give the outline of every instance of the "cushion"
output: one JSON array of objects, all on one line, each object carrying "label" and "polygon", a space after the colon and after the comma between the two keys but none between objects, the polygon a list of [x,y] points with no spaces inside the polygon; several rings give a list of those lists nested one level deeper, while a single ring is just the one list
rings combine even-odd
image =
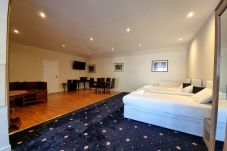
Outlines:
[{"label": "cushion", "polygon": [[205,87],[201,87],[193,86],[193,92],[194,94],[199,92],[203,90]]},{"label": "cushion", "polygon": [[193,89],[193,85],[189,85],[191,86],[188,86],[182,89],[182,92],[191,93],[192,93]]},{"label": "cushion", "polygon": [[183,88],[187,87],[191,85],[190,83],[183,83]]},{"label": "cushion", "polygon": [[205,104],[211,102],[212,98],[212,90],[207,88],[206,88],[201,91],[197,93],[192,96],[193,99],[201,104]]}]

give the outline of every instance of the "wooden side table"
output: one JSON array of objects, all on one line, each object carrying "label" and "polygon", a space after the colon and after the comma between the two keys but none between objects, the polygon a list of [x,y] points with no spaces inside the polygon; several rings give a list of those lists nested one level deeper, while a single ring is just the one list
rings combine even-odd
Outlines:
[{"label": "wooden side table", "polygon": [[21,121],[19,116],[15,116],[14,113],[14,108],[10,108],[10,130],[18,130],[19,129],[21,125]]}]

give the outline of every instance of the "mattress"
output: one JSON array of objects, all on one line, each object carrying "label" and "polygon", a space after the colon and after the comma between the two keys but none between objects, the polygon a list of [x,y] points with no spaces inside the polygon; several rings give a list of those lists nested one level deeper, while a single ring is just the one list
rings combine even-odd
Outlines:
[{"label": "mattress", "polygon": [[164,114],[172,116],[179,116],[183,118],[190,118],[198,120],[204,120],[204,117],[210,117],[211,115],[211,111],[212,105],[210,104],[201,104],[195,101],[191,96],[177,95],[157,93],[154,93],[145,91],[143,95],[139,95],[134,92],[131,93],[125,96],[123,99],[124,104],[128,106],[133,106],[141,110],[141,109],[146,111],[148,110],[152,110],[152,112]]}]

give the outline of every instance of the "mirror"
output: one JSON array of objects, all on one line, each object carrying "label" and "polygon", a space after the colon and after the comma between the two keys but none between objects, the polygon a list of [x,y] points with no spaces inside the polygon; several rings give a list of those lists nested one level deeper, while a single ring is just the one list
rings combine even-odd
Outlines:
[{"label": "mirror", "polygon": [[[222,141],[224,141],[226,130],[227,112],[227,95],[226,97],[227,89],[227,11],[225,11],[221,16],[220,18],[221,22],[221,36],[220,43],[221,41],[220,54],[220,76],[219,91],[218,110],[217,124],[216,135],[216,139]],[[217,142],[217,146],[218,146],[221,148],[223,148],[223,143],[221,142]]]}]

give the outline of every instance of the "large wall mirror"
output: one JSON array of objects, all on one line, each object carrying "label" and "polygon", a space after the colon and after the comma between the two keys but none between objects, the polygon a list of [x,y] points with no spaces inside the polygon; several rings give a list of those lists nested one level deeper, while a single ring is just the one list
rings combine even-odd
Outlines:
[{"label": "large wall mirror", "polygon": [[[213,92],[214,92],[213,96],[212,121],[213,124],[211,128],[211,145],[209,149],[209,151],[214,151],[215,149],[215,145],[220,147],[217,148],[223,148],[224,151],[226,151],[227,149],[227,148],[224,147],[227,145],[227,138],[225,138],[227,133],[226,129],[227,125],[227,10],[226,12],[227,4],[227,0],[222,0],[216,10],[216,42],[215,40],[216,45],[215,50],[214,83]],[[225,141],[225,144],[222,142]],[[219,140],[217,141],[214,140]]]},{"label": "large wall mirror", "polygon": [[220,75],[219,90],[218,109],[217,122],[216,137],[222,137],[219,139],[224,139],[226,131],[226,128],[225,130],[227,123],[226,125],[227,117],[227,94],[226,96],[227,90],[227,11],[224,11],[220,18],[220,27],[221,31],[220,46]]}]

